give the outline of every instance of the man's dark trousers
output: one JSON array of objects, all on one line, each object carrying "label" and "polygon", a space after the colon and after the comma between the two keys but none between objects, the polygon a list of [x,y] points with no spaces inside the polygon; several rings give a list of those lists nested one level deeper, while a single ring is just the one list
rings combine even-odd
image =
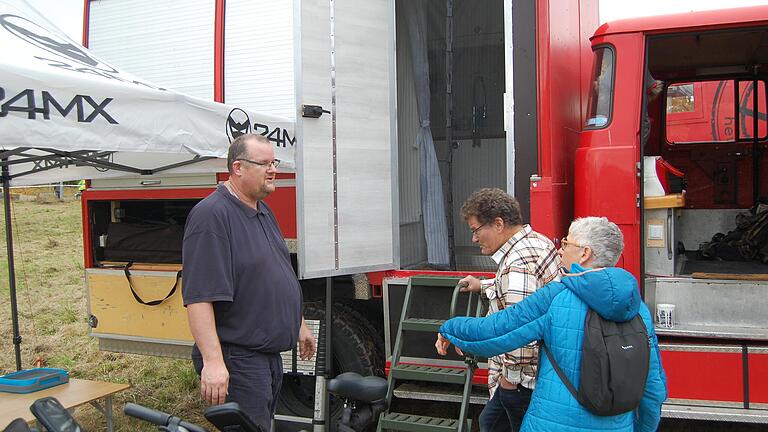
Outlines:
[{"label": "man's dark trousers", "polygon": [[[237,402],[241,410],[248,414],[255,423],[262,427],[262,431],[270,431],[273,417],[282,382],[282,359],[280,354],[263,353],[236,345],[228,344],[222,344],[222,352],[224,361],[229,373],[229,384],[226,402]],[[193,364],[199,376],[203,366],[202,357],[195,344],[192,353]]]},{"label": "man's dark trousers", "polygon": [[488,402],[482,411],[479,417],[479,426],[481,432],[519,432],[526,411],[531,399],[532,391],[524,387],[520,386],[513,390],[507,390],[499,386],[493,396]]}]

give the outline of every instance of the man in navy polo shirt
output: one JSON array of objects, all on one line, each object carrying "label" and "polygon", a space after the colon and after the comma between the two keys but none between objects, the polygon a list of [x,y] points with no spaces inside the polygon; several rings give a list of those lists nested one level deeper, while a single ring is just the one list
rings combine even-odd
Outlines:
[{"label": "man in navy polo shirt", "polygon": [[235,139],[229,148],[228,159],[229,180],[219,185],[216,191],[196,205],[190,213],[186,223],[183,246],[183,277],[182,292],[195,345],[192,354],[194,365],[201,378],[201,394],[206,403],[214,405],[234,400],[263,430],[269,430],[282,380],[282,361],[280,352],[292,349],[299,341],[299,354],[302,359],[310,359],[314,354],[317,345],[302,316],[302,292],[290,260],[289,252],[272,211],[262,200],[275,190],[274,182],[279,161],[275,159],[272,144],[262,135],[246,134]]}]

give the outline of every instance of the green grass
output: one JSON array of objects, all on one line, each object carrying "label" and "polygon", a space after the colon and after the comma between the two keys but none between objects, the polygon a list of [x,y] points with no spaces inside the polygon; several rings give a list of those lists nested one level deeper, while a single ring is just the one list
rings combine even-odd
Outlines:
[{"label": "green grass", "polygon": [[[199,398],[199,383],[190,361],[137,355],[101,352],[95,339],[90,337],[87,321],[87,300],[83,264],[81,204],[77,200],[51,203],[31,202],[13,202],[13,228],[20,330],[22,337],[22,368],[32,368],[37,357],[43,359],[47,366],[63,368],[70,371],[71,377],[132,384],[130,389],[114,396],[115,427],[117,431],[154,431],[152,425],[127,418],[122,413],[122,406],[127,402],[134,402],[167,412],[202,425],[206,424],[201,415],[204,407]],[[4,218],[0,217],[3,231],[0,248],[0,349],[0,374],[15,372],[15,363],[10,312],[7,257]],[[91,406],[84,406],[75,410],[75,417],[87,431],[104,430],[105,424],[102,415]]]}]

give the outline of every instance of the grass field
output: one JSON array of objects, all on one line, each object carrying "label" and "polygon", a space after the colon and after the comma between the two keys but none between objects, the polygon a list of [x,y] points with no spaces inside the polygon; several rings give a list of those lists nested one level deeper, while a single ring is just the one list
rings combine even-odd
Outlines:
[{"label": "grass field", "polygon": [[[81,212],[79,200],[49,203],[31,202],[13,202],[13,222],[20,331],[23,338],[22,349],[23,368],[31,368],[36,358],[41,358],[48,367],[64,368],[69,371],[72,377],[132,384],[132,388],[115,396],[115,423],[117,431],[151,431],[156,429],[147,424],[127,418],[120,412],[125,402],[134,402],[165,411],[200,424],[205,424],[201,414],[203,407],[198,396],[198,380],[190,361],[124,354],[100,352],[96,340],[88,335],[85,285],[84,280]],[[11,322],[5,233],[4,227],[0,255],[0,353],[0,374],[15,371],[15,364]],[[76,411],[75,416],[87,431],[104,430],[103,417],[92,407],[86,406]]]}]

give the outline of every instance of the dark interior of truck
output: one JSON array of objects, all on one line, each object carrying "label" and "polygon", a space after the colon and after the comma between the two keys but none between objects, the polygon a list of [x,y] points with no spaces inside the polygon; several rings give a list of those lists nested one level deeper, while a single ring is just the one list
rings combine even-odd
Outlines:
[{"label": "dark interior of truck", "polygon": [[198,200],[168,199],[145,200],[95,201],[90,204],[90,217],[92,224],[91,246],[95,263],[99,263],[103,266],[122,265],[128,262],[143,262],[177,264],[181,264],[181,244],[183,236],[183,229],[187,216]]},{"label": "dark interior of truck", "polygon": [[737,29],[694,33],[688,32],[648,38],[640,137],[643,154],[643,198],[642,225],[644,289],[645,300],[657,313],[659,305],[674,309],[674,318],[657,330],[659,334],[674,337],[711,337],[740,340],[765,340],[766,334],[763,300],[768,278],[768,135],[766,84],[768,73],[768,29]]},{"label": "dark interior of truck", "polygon": [[[643,156],[659,158],[684,174],[684,203],[673,211],[674,242],[670,241],[675,264],[669,275],[690,275],[694,273],[733,274],[768,274],[768,175],[766,103],[766,78],[768,74],[768,29],[727,30],[667,35],[648,38],[647,48],[645,108],[643,114]],[[646,254],[646,274],[654,274],[649,268]]]}]

